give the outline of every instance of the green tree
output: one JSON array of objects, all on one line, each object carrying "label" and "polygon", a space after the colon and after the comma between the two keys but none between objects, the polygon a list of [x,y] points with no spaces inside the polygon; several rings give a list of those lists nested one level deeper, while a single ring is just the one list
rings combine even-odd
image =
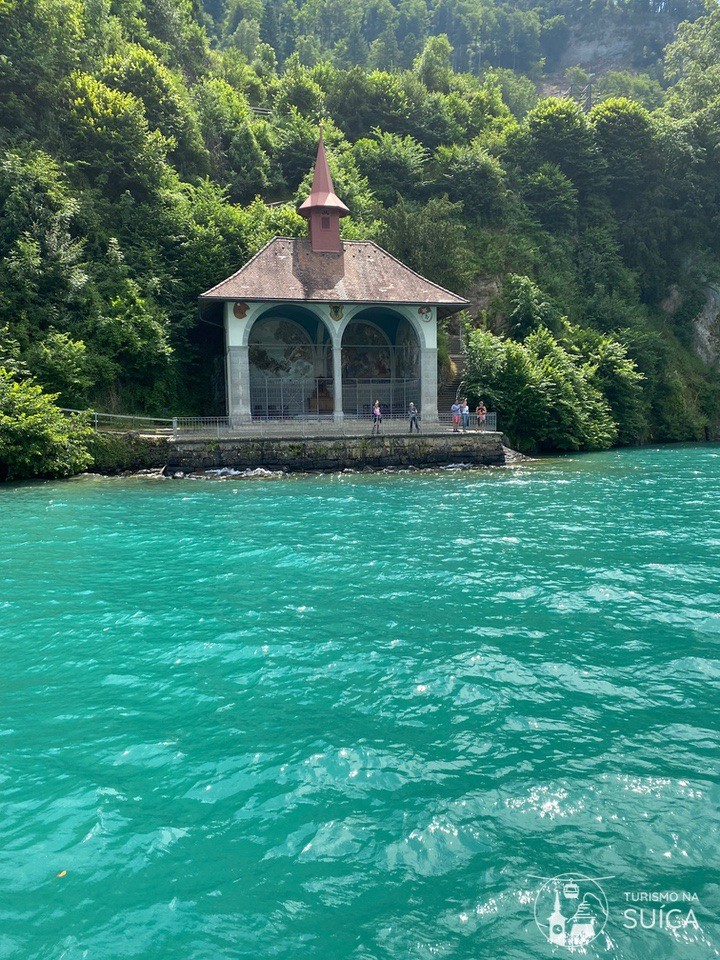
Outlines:
[{"label": "green tree", "polygon": [[531,211],[546,230],[563,232],[571,230],[576,226],[578,206],[577,191],[573,184],[555,164],[544,163],[537,170],[526,177],[521,183],[522,194]]},{"label": "green tree", "polygon": [[388,251],[423,275],[437,283],[451,289],[464,289],[473,272],[472,254],[466,239],[466,229],[459,218],[461,205],[452,203],[445,197],[430,200],[426,205],[413,205],[402,199],[394,206],[384,212],[378,240]]},{"label": "green tree", "polygon": [[138,199],[148,199],[159,189],[168,171],[164,161],[170,142],[157,131],[150,131],[142,102],[132,95],[115,90],[91,76],[76,72],[71,76],[67,90],[68,107],[67,131],[72,144],[82,158],[82,165],[97,186],[109,197],[116,198],[127,190]]},{"label": "green tree", "polygon": [[604,168],[594,139],[593,130],[587,118],[572,100],[549,98],[541,101],[527,116],[521,136],[529,149],[532,164],[539,166],[546,163],[554,164],[575,186],[581,199],[602,190],[604,183]]},{"label": "green tree", "polygon": [[461,201],[465,212],[471,217],[490,222],[497,221],[502,213],[506,197],[505,174],[501,164],[476,140],[465,146],[439,147],[434,157],[435,178],[441,189],[446,191],[451,201]]},{"label": "green tree", "polygon": [[540,327],[557,328],[559,323],[559,313],[555,305],[545,296],[536,283],[526,276],[510,274],[505,280],[502,299],[502,308],[509,330],[513,337],[523,339]]},{"label": "green tree", "polygon": [[21,152],[9,152],[0,158],[0,303],[5,316],[12,317],[13,328],[23,348],[51,323],[66,323],[71,315],[85,310],[90,267],[85,258],[83,241],[76,236],[79,230],[79,205],[57,163],[42,150]]},{"label": "green tree", "polygon": [[252,116],[246,98],[235,90],[225,81],[218,78],[203,80],[193,90],[206,147],[209,151],[211,168],[214,178],[228,187],[231,198],[237,202],[247,202],[260,192],[268,182],[269,172],[269,163],[257,140]]},{"label": "green tree", "polygon": [[611,446],[617,440],[617,428],[611,414],[610,406],[595,380],[595,371],[591,365],[577,363],[552,335],[548,329],[541,327],[528,337],[526,343],[527,352],[537,372],[545,400],[545,414],[538,438],[541,449],[562,451],[581,450],[600,450]]},{"label": "green tree", "polygon": [[394,31],[388,29],[371,42],[368,53],[368,68],[373,69],[393,69],[400,65],[401,51]]},{"label": "green tree", "polygon": [[65,416],[55,404],[56,395],[44,394],[41,388],[29,380],[17,380],[5,368],[0,368],[0,480],[21,480],[36,477],[63,477],[82,471],[92,462],[86,446],[92,432],[81,417]]},{"label": "green tree", "polygon": [[594,87],[594,98],[600,101],[617,98],[626,98],[640,104],[648,110],[653,110],[662,106],[665,98],[665,93],[659,81],[648,74],[634,74],[627,71],[610,71],[598,79]]},{"label": "green tree", "polygon": [[110,87],[136,97],[143,104],[149,128],[160,132],[169,143],[169,155],[183,174],[187,176],[200,176],[208,171],[208,156],[203,144],[197,117],[183,83],[152,53],[137,44],[132,44],[123,49],[122,53],[112,56],[103,64],[101,79]]},{"label": "green tree", "polygon": [[473,403],[482,399],[489,408],[496,411],[503,430],[517,449],[528,451],[535,449],[546,417],[545,402],[541,381],[524,347],[513,341],[500,339],[488,331],[476,329],[471,332],[465,342],[465,373],[463,388]]},{"label": "green tree", "polygon": [[[637,271],[645,298],[652,300],[661,297],[672,272],[672,261],[677,262],[675,245],[683,227],[682,211],[675,209],[670,217],[666,215],[675,206],[670,198],[675,191],[675,179],[668,169],[667,161],[673,155],[667,129],[663,131],[642,106],[626,99],[610,99],[597,106],[591,113],[596,142],[600,150],[607,173],[606,192],[613,206],[618,223],[617,235],[625,263]],[[692,163],[688,168],[692,176]]]},{"label": "green tree", "polygon": [[0,126],[17,131],[29,131],[37,135],[41,133],[59,105],[59,88],[72,71],[79,66],[86,38],[85,16],[81,0],[4,0],[0,9]]},{"label": "green tree", "polygon": [[318,126],[293,107],[287,115],[279,117],[275,125],[275,156],[285,183],[289,189],[295,190],[313,166],[317,150]]},{"label": "green tree", "polygon": [[675,40],[665,50],[665,76],[672,84],[668,97],[668,108],[676,117],[699,111],[720,97],[720,62],[717,55],[720,45],[720,8],[715,3],[707,3],[707,16],[700,17],[694,23],[686,22],[679,25]]},{"label": "green tree", "polygon": [[93,325],[93,335],[103,346],[103,352],[114,364],[118,374],[149,384],[155,374],[166,367],[172,352],[169,340],[168,322],[149,298],[145,296],[136,282],[127,278],[115,295],[103,304],[102,312]]},{"label": "green tree", "polygon": [[631,444],[640,442],[648,436],[647,406],[643,392],[644,375],[638,371],[636,364],[628,355],[627,348],[613,337],[591,330],[568,326],[565,336],[569,343],[569,351],[577,354],[580,360],[592,371],[593,381],[602,392],[608,403],[611,415],[617,429],[617,439],[620,444]]},{"label": "green tree", "polygon": [[27,353],[28,362],[43,388],[61,398],[63,403],[70,407],[78,407],[87,403],[90,389],[94,383],[87,353],[86,344],[81,340],[74,340],[66,333],[51,331],[42,341],[32,344]]},{"label": "green tree", "polygon": [[428,38],[422,52],[414,63],[414,69],[418,77],[428,90],[435,92],[449,93],[452,77],[452,57],[453,49],[446,34]]},{"label": "green tree", "polygon": [[[206,70],[208,65],[208,51],[206,35],[196,16],[196,0],[143,0],[141,8],[149,36],[149,45],[158,44],[164,60],[170,65],[181,69],[185,75],[194,80]],[[131,7],[135,6],[135,2],[131,2]]]},{"label": "green tree", "polygon": [[616,209],[635,210],[645,202],[649,192],[655,189],[660,171],[658,159],[659,152],[650,115],[644,107],[625,98],[607,99],[594,108],[590,116],[595,135],[595,141],[603,159],[607,176],[607,191]]},{"label": "green tree", "polygon": [[538,96],[536,86],[529,78],[508,69],[495,67],[488,70],[483,74],[484,85],[490,90],[499,89],[502,99],[516,119],[522,119],[537,104]]},{"label": "green tree", "polygon": [[325,97],[320,86],[313,78],[307,68],[303,67],[298,58],[294,55],[287,63],[285,72],[276,86],[274,109],[279,115],[288,115],[294,109],[307,118],[316,122],[322,119],[326,111]]},{"label": "green tree", "polygon": [[376,127],[403,136],[409,134],[408,117],[411,113],[410,101],[403,77],[380,71],[367,72],[355,67],[347,71],[339,71],[325,63],[314,71],[315,77],[325,93],[328,111],[348,138],[353,141],[370,135]]},{"label": "green tree", "polygon": [[254,19],[241,19],[232,35],[225,41],[240,52],[249,63],[254,59],[256,49],[260,43],[260,23]]},{"label": "green tree", "polygon": [[570,39],[570,27],[564,15],[557,15],[543,21],[541,28],[540,41],[541,53],[549,67],[555,67],[561,59]]},{"label": "green tree", "polygon": [[372,138],[364,138],[357,141],[352,149],[360,173],[367,178],[376,197],[386,204],[392,204],[400,193],[410,198],[418,198],[422,196],[425,176],[424,171],[428,156],[427,150],[410,136],[403,137],[374,128]]},{"label": "green tree", "polygon": [[0,328],[0,368],[4,369],[5,373],[10,376],[20,379],[26,378],[28,375],[27,367],[21,356],[20,343],[11,335],[9,325],[5,325]]}]

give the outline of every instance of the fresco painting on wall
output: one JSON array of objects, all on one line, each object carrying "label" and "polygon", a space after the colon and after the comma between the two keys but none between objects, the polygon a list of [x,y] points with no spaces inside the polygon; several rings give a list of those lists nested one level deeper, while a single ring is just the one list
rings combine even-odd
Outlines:
[{"label": "fresco painting on wall", "polygon": [[297,323],[290,320],[272,318],[259,321],[252,329],[249,340],[251,377],[255,380],[259,377],[303,379],[325,374],[316,373],[317,350],[327,352],[313,344],[308,333]]}]

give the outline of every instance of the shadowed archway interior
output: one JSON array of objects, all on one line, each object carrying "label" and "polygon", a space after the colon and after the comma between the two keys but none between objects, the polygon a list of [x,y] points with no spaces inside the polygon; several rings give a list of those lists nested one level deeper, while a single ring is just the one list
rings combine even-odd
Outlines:
[{"label": "shadowed archway interior", "polygon": [[420,404],[420,346],[417,334],[409,321],[398,312],[388,308],[374,307],[359,311],[345,328],[342,339],[343,412],[347,416],[370,417],[373,403],[378,399],[385,415],[399,416],[406,412],[410,401]]},{"label": "shadowed archway interior", "polygon": [[252,413],[254,417],[267,418],[310,415],[331,415],[333,411],[333,379],[332,342],[329,330],[318,316],[308,309],[293,305],[271,308],[257,319],[251,328],[248,341],[248,355],[250,370],[250,390]]}]

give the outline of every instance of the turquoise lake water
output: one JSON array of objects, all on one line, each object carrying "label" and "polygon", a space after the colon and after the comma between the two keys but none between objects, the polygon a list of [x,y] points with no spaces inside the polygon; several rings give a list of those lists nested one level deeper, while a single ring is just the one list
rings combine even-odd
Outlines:
[{"label": "turquoise lake water", "polygon": [[[548,460],[506,470],[213,482],[93,479],[0,488],[0,638],[2,642],[0,958],[63,960],[277,958],[291,960],[498,960],[573,955],[566,947],[551,947],[534,918],[536,896],[541,922],[548,912],[545,879],[564,874],[597,880],[607,898],[607,921],[582,956],[694,959],[718,956],[720,833],[720,446],[631,450]],[[698,920],[674,929],[655,927],[641,930],[633,894],[674,892]],[[595,932],[605,918],[595,898]],[[635,929],[624,913],[636,908]]]}]

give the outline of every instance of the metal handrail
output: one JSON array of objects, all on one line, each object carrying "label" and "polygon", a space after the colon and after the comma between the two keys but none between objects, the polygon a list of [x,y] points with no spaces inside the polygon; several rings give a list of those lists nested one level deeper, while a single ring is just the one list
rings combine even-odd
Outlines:
[{"label": "metal handrail", "polygon": [[[355,437],[373,434],[373,417],[346,416],[341,420],[335,420],[333,414],[305,414],[293,417],[263,417],[236,421],[228,417],[204,418],[177,418],[175,439],[186,437],[291,437]],[[398,435],[410,432],[410,417],[405,414],[383,414],[379,434]],[[419,417],[420,432],[426,435],[445,435],[454,429],[451,415],[441,414],[438,419],[425,422]],[[459,427],[460,432],[472,434],[497,431],[496,413],[487,413],[484,424],[478,426],[476,418],[473,414],[467,428]]]},{"label": "metal handrail", "polygon": [[[102,413],[97,411],[60,408],[67,415],[84,415],[89,417],[92,426],[97,430],[102,428],[120,430],[123,424],[131,424],[130,428],[148,434],[171,436],[175,439],[192,436],[205,437],[299,436],[356,437],[372,433],[373,417],[348,414],[341,420],[336,420],[333,413],[317,413],[311,412],[296,416],[255,417],[245,420],[227,417],[190,417],[156,418],[134,415]],[[389,413],[382,413],[380,434],[397,435],[410,431],[410,419],[407,413]],[[429,435],[444,435],[453,429],[452,415],[440,413],[437,419],[423,421],[421,411],[418,416],[420,432]],[[459,426],[460,432],[494,432],[498,429],[496,412],[488,412],[483,425],[478,425],[476,415],[471,413],[467,429]]]},{"label": "metal handrail", "polygon": [[61,412],[67,415],[82,415],[89,418],[93,427],[97,430],[102,426],[109,425],[119,427],[121,422],[128,423],[136,427],[142,427],[146,425],[157,432],[174,432],[177,418],[157,418],[131,414],[116,414],[87,410],[82,410],[71,408],[60,408]]}]

